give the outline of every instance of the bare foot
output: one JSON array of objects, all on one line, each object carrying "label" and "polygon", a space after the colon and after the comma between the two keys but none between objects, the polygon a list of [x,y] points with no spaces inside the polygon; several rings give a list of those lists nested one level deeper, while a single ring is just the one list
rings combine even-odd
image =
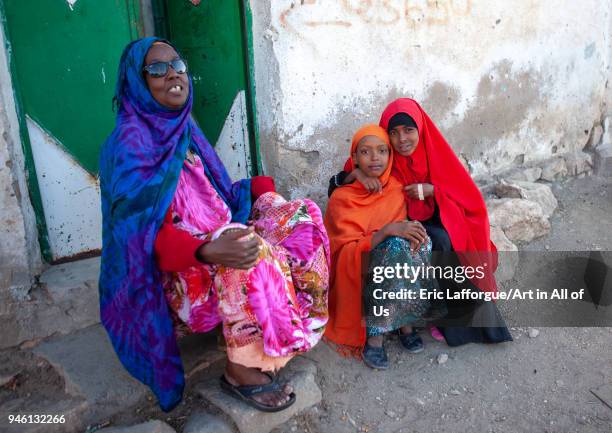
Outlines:
[{"label": "bare foot", "polygon": [[383,345],[384,336],[382,335],[378,335],[376,336],[372,336],[367,338],[367,344],[372,347],[382,347]]},{"label": "bare foot", "polygon": [[401,334],[407,335],[412,333],[413,329],[411,326],[402,326],[400,329]]},{"label": "bare foot", "polygon": [[[249,368],[232,362],[228,360],[224,374],[228,382],[233,385],[264,385],[271,382],[270,377],[259,370],[255,368]],[[290,394],[294,391],[290,385],[285,385],[282,390],[262,393],[253,396],[253,399],[262,404],[271,407],[277,407],[286,403],[291,399]]]}]

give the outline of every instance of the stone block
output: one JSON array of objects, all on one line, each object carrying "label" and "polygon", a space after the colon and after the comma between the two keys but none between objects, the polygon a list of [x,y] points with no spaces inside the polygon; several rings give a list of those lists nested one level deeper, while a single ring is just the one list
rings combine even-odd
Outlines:
[{"label": "stone block", "polygon": [[596,125],[592,130],[587,146],[588,148],[592,148],[597,147],[600,143],[602,139],[604,132],[604,130],[602,125]]},{"label": "stone block", "polygon": [[524,168],[513,170],[505,176],[510,181],[519,181],[534,182],[540,179],[542,174],[542,168],[538,167],[532,167],[528,168]]},{"label": "stone block", "polygon": [[542,170],[541,179],[551,182],[555,181],[567,176],[568,172],[565,160],[562,158],[556,158],[552,160],[547,162],[543,165]]},{"label": "stone block", "polygon": [[220,417],[205,413],[195,413],[187,421],[183,429],[182,433],[235,433],[234,428],[226,421]]},{"label": "stone block", "polygon": [[502,179],[496,188],[497,195],[501,198],[520,198],[532,201],[539,204],[542,208],[544,215],[548,218],[553,214],[558,205],[558,203],[551,189],[548,185],[539,183],[520,181],[515,181],[509,183]]},{"label": "stone block", "polygon": [[299,357],[291,362],[289,366],[282,371],[280,380],[290,383],[296,395],[296,402],[290,407],[282,411],[274,413],[265,413],[252,408],[241,401],[227,394],[220,388],[218,377],[211,378],[196,387],[197,392],[206,400],[217,407],[233,420],[240,433],[268,433],[287,421],[300,412],[320,402],[322,398],[321,392],[315,381],[316,367],[312,362]]},{"label": "stone block", "polygon": [[612,177],[612,143],[595,148],[594,163],[595,174],[606,177]]},{"label": "stone block", "polygon": [[111,427],[98,430],[99,433],[177,433],[174,429],[167,424],[161,421],[157,420],[153,420],[145,423],[140,424],[131,426],[119,427]]},{"label": "stone block", "polygon": [[54,334],[66,334],[100,322],[99,313],[98,283],[100,259],[97,257],[59,265],[52,266],[43,273],[40,278],[40,286],[29,292],[29,299],[18,302],[14,301],[4,303],[0,310],[0,328],[5,329],[0,338],[0,349],[15,346],[25,341],[44,338]]},{"label": "stone block", "polygon": [[491,225],[501,228],[509,240],[513,242],[528,242],[538,237],[546,235],[550,229],[550,224],[544,213],[540,204],[525,199],[507,198],[488,200],[487,205]]},{"label": "stone block", "polygon": [[576,176],[584,174],[591,174],[593,170],[593,157],[589,153],[579,152],[575,154],[570,154],[565,157],[566,167],[567,165],[568,174],[572,176]]},{"label": "stone block", "polygon": [[46,289],[52,300],[71,320],[74,330],[81,329],[100,322],[99,309],[98,281],[100,270],[100,258],[96,257],[53,266],[41,275],[40,280],[42,286]]},{"label": "stone block", "polygon": [[102,325],[95,325],[66,336],[53,337],[33,349],[35,354],[47,360],[65,380],[65,392],[71,396],[80,397],[86,400],[88,407],[86,422],[94,422],[125,410],[138,404],[147,394],[148,388],[131,376],[125,369],[118,359],[107,335]]},{"label": "stone block", "polygon": [[491,239],[496,246],[498,251],[498,266],[495,275],[497,281],[501,282],[509,280],[513,278],[519,262],[518,248],[508,239],[502,229],[495,226],[491,226],[491,231],[490,235]]}]

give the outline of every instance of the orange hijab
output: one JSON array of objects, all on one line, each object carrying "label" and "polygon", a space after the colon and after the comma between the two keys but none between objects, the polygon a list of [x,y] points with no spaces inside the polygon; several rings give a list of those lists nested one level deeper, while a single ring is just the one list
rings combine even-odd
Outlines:
[{"label": "orange hijab", "polygon": [[362,256],[371,250],[371,239],[374,233],[389,223],[406,219],[407,215],[402,186],[398,180],[391,176],[393,161],[393,153],[386,130],[376,125],[366,125],[357,131],[353,137],[350,155],[354,153],[360,140],[367,136],[375,136],[383,140],[390,149],[389,160],[386,170],[379,178],[383,186],[382,193],[369,193],[359,181],[339,187],[330,198],[324,218],[324,222],[329,236],[332,261],[329,300],[329,320],[324,337],[355,355],[361,352],[366,340],[365,323],[362,312],[362,294],[361,290]]}]

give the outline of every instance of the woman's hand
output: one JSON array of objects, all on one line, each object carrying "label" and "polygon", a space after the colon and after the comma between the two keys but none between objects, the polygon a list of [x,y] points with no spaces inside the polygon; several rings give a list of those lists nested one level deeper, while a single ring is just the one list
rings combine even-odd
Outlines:
[{"label": "woman's hand", "polygon": [[373,236],[372,241],[372,249],[386,238],[386,237],[393,236],[401,237],[409,241],[411,245],[411,250],[417,250],[427,241],[428,237],[425,229],[419,221],[402,221],[398,222],[390,223],[386,225]]},{"label": "woman's hand", "polygon": [[[404,187],[404,190],[410,198],[419,199],[418,190],[418,184],[412,184]],[[424,198],[426,198],[434,195],[434,185],[427,183],[422,183],[423,193]]]},{"label": "woman's hand", "polygon": [[[253,233],[253,227],[226,232],[217,239],[203,245],[196,251],[196,256],[199,261],[212,264],[217,264],[232,268],[243,269],[247,269],[251,267],[256,263],[260,250],[259,240]],[[238,240],[241,238],[250,235],[253,237],[247,240]]]},{"label": "woman's hand", "polygon": [[354,175],[355,173],[355,178],[371,193],[378,192],[382,192],[382,184],[379,179],[380,178],[367,176],[358,168],[353,171]]}]

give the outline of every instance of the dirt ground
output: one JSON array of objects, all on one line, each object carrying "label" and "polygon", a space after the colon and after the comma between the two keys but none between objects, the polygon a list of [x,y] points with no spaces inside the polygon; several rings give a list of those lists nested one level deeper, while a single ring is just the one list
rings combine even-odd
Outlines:
[{"label": "dirt ground", "polygon": [[[612,328],[538,328],[539,336],[531,338],[526,327],[512,328],[513,342],[489,346],[471,344],[453,349],[425,334],[425,352],[414,355],[403,352],[396,338],[386,341],[392,367],[384,372],[373,371],[358,361],[341,358],[326,345],[320,345],[307,356],[317,362],[323,401],[322,405],[277,431],[284,433],[297,431],[346,433],[358,431],[399,433],[418,432],[540,432],[544,433],[571,432],[612,432],[612,411],[589,391],[603,384],[612,384]],[[559,202],[559,207],[551,219],[551,230],[549,235],[518,248],[534,251],[555,250],[562,251],[612,249],[612,180],[588,176],[554,184],[553,191]],[[439,354],[448,354],[448,361],[439,365],[437,359]]]},{"label": "dirt ground", "polygon": [[[612,327],[589,328],[541,327],[537,336],[528,327],[512,327],[513,342],[490,346],[472,344],[454,348],[434,340],[424,331],[425,351],[414,355],[403,352],[396,337],[385,341],[392,368],[383,372],[371,370],[360,361],[341,357],[326,344],[320,344],[305,356],[318,364],[317,380],[324,396],[321,403],[276,429],[274,433],[307,432],[335,433],[362,432],[407,433],[442,432],[509,432],[552,433],[579,432],[612,433],[612,410],[589,391],[605,384],[612,385]],[[554,184],[553,191],[559,201],[559,207],[551,219],[552,228],[549,235],[518,248],[531,251],[612,249],[612,179],[588,177]],[[0,388],[0,405],[14,399],[51,398],[62,393],[63,381],[47,364],[38,364],[21,351],[0,353],[0,375],[21,371],[10,383]],[[138,408],[120,413],[108,421],[114,424],[133,424],[150,418],[165,420],[180,432],[189,415],[200,410],[218,413],[215,408],[207,406],[194,390],[194,385],[207,374],[206,368],[189,379],[184,401],[171,413],[165,414],[158,409],[151,397]],[[449,355],[447,362],[439,363],[438,357],[443,354]]]}]

